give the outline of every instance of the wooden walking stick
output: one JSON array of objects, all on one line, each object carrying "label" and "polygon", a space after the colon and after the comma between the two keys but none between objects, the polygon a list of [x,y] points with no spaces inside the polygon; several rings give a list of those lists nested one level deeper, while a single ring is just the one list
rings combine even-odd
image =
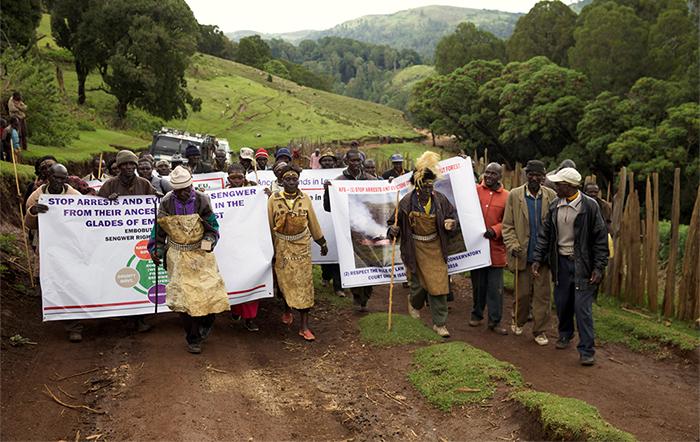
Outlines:
[{"label": "wooden walking stick", "polygon": [[27,269],[28,269],[31,287],[35,287],[34,279],[29,251],[29,247],[26,228],[24,221],[24,210],[22,202],[22,196],[20,188],[18,174],[13,142],[10,137],[10,143],[12,160],[16,185],[21,226],[22,230],[22,235],[24,240],[26,259],[27,257]]},{"label": "wooden walking stick", "polygon": [[102,152],[100,153],[98,171],[98,176],[95,178],[100,181],[101,181],[102,172],[103,154]]},{"label": "wooden walking stick", "polygon": [[[389,294],[388,317],[388,321],[387,330],[391,332],[392,322],[393,292],[394,285],[395,265],[396,243],[397,235],[392,240],[392,249],[391,266],[390,281]],[[393,226],[397,227],[398,222],[398,218],[399,200],[400,193],[401,192],[397,191],[396,200],[396,204],[394,216],[394,222]]]},{"label": "wooden walking stick", "polygon": [[518,326],[518,322],[519,300],[518,279],[519,275],[519,258],[516,256],[515,276],[514,285],[515,301],[515,305],[514,322],[513,333],[515,330]]},{"label": "wooden walking stick", "polygon": [[[159,265],[154,262],[155,268],[155,295],[154,302],[155,305],[154,310],[154,314],[157,314],[158,310],[158,306],[159,284]],[[157,256],[158,252],[157,245],[158,227],[158,223],[157,219],[158,213],[158,203],[159,199],[157,196],[154,200],[154,233],[156,240],[154,251]],[[162,258],[165,259],[165,256]]]}]

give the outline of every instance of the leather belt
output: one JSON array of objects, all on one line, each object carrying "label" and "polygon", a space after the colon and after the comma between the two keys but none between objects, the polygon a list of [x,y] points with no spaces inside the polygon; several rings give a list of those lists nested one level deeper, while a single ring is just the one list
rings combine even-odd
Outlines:
[{"label": "leather belt", "polygon": [[432,233],[434,234],[426,235],[420,235],[412,234],[412,238],[415,240],[425,242],[431,241],[437,238],[438,237],[437,233]]},{"label": "leather belt", "polygon": [[197,241],[196,243],[188,244],[181,244],[168,239],[168,247],[176,250],[183,251],[189,251],[196,250],[201,248],[201,240]]},{"label": "leather belt", "polygon": [[306,237],[308,233],[308,228],[298,234],[292,235],[285,235],[275,231],[273,231],[274,234],[277,238],[288,241],[296,241],[302,239]]}]

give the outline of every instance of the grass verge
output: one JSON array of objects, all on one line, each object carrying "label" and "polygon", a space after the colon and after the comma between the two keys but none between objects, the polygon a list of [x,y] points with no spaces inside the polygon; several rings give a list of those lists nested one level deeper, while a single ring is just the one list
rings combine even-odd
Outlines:
[{"label": "grass verge", "polygon": [[602,441],[635,441],[634,436],[614,427],[603,419],[596,407],[574,398],[567,398],[547,393],[527,390],[514,393],[511,397],[536,416],[542,426],[545,438],[553,440],[579,440]]},{"label": "grass verge", "polygon": [[387,313],[372,313],[359,320],[360,336],[363,341],[382,346],[398,345],[416,343],[422,343],[441,342],[442,338],[424,325],[421,321],[402,314],[392,314],[392,331],[387,331]]},{"label": "grass verge", "polygon": [[414,362],[415,368],[408,376],[411,383],[434,405],[444,411],[449,411],[455,406],[480,402],[491,398],[495,392],[500,382],[510,387],[520,387],[523,383],[521,375],[513,365],[496,359],[488,353],[473,347],[463,342],[452,342],[421,348],[414,353]]},{"label": "grass verge", "polygon": [[602,342],[617,343],[622,344],[634,351],[641,352],[654,352],[659,357],[667,356],[666,347],[673,347],[683,352],[695,351],[700,344],[700,335],[697,331],[690,329],[687,324],[678,322],[674,323],[661,321],[653,318],[648,319],[623,310],[611,298],[600,296],[598,303],[593,306],[596,334],[597,339]]}]

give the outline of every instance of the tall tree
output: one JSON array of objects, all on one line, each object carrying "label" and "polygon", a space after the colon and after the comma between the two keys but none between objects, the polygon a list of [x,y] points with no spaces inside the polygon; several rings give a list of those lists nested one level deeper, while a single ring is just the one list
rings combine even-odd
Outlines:
[{"label": "tall tree", "polygon": [[698,24],[690,14],[686,5],[682,3],[681,7],[665,10],[659,15],[655,23],[651,26],[649,34],[649,60],[652,73],[659,78],[669,79],[667,78],[680,79],[685,77],[689,66],[697,71],[698,65]]},{"label": "tall tree", "polygon": [[492,60],[505,61],[505,43],[492,34],[478,29],[473,23],[463,22],[458,25],[455,32],[442,38],[436,47],[435,56],[435,67],[439,74],[446,74],[451,72],[457,68],[465,65],[473,60]]},{"label": "tall tree", "polygon": [[241,38],[239,41],[237,59],[238,62],[261,69],[262,69],[265,63],[271,59],[271,53],[270,48],[266,42],[258,35]]},{"label": "tall tree", "polygon": [[577,27],[574,32],[575,44],[569,51],[569,60],[570,66],[586,74],[595,90],[599,92],[605,90],[620,94],[625,92],[636,80],[643,75],[647,66],[647,48],[648,24],[637,16],[632,8],[610,1],[593,4],[585,8],[578,20]]},{"label": "tall tree", "polygon": [[561,66],[568,66],[567,50],[574,44],[573,32],[577,16],[571,9],[560,1],[552,1],[546,0],[538,2],[526,15],[519,18],[512,35],[506,43],[506,51],[509,61],[523,61],[542,54]]},{"label": "tall tree", "polygon": [[18,45],[25,48],[33,45],[36,41],[36,29],[40,23],[42,14],[41,5],[41,0],[16,0],[2,2],[2,11],[0,14],[0,34],[2,39],[0,43],[1,50],[11,45]]},{"label": "tall tree", "polygon": [[100,73],[104,82],[103,89],[117,98],[117,118],[123,120],[129,106],[134,105],[164,119],[183,118],[187,115],[187,103],[196,111],[201,105],[201,100],[193,98],[186,88],[185,71],[195,50],[198,26],[192,12],[183,0],[114,0],[107,2],[100,2],[99,7],[92,8],[85,14],[83,26],[93,39],[93,49],[98,55]]},{"label": "tall tree", "polygon": [[197,42],[197,50],[200,52],[222,58],[231,60],[235,60],[237,49],[237,45],[233,42],[215,25],[207,25],[199,24],[199,32]]},{"label": "tall tree", "polygon": [[93,49],[88,30],[80,30],[85,12],[97,4],[92,0],[53,0],[51,7],[51,29],[53,37],[58,45],[69,50],[73,55],[78,84],[78,104],[82,104],[86,101],[85,84],[88,75],[97,65],[96,53]]}]

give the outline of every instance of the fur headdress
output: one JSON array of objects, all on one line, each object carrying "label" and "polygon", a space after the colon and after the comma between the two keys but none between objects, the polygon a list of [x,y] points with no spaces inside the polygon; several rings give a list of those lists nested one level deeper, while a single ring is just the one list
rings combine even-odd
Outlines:
[{"label": "fur headdress", "polygon": [[423,182],[429,180],[435,180],[441,177],[438,164],[440,160],[440,156],[438,153],[431,151],[426,151],[416,160],[414,172],[411,179],[412,183],[418,187],[422,187]]}]

